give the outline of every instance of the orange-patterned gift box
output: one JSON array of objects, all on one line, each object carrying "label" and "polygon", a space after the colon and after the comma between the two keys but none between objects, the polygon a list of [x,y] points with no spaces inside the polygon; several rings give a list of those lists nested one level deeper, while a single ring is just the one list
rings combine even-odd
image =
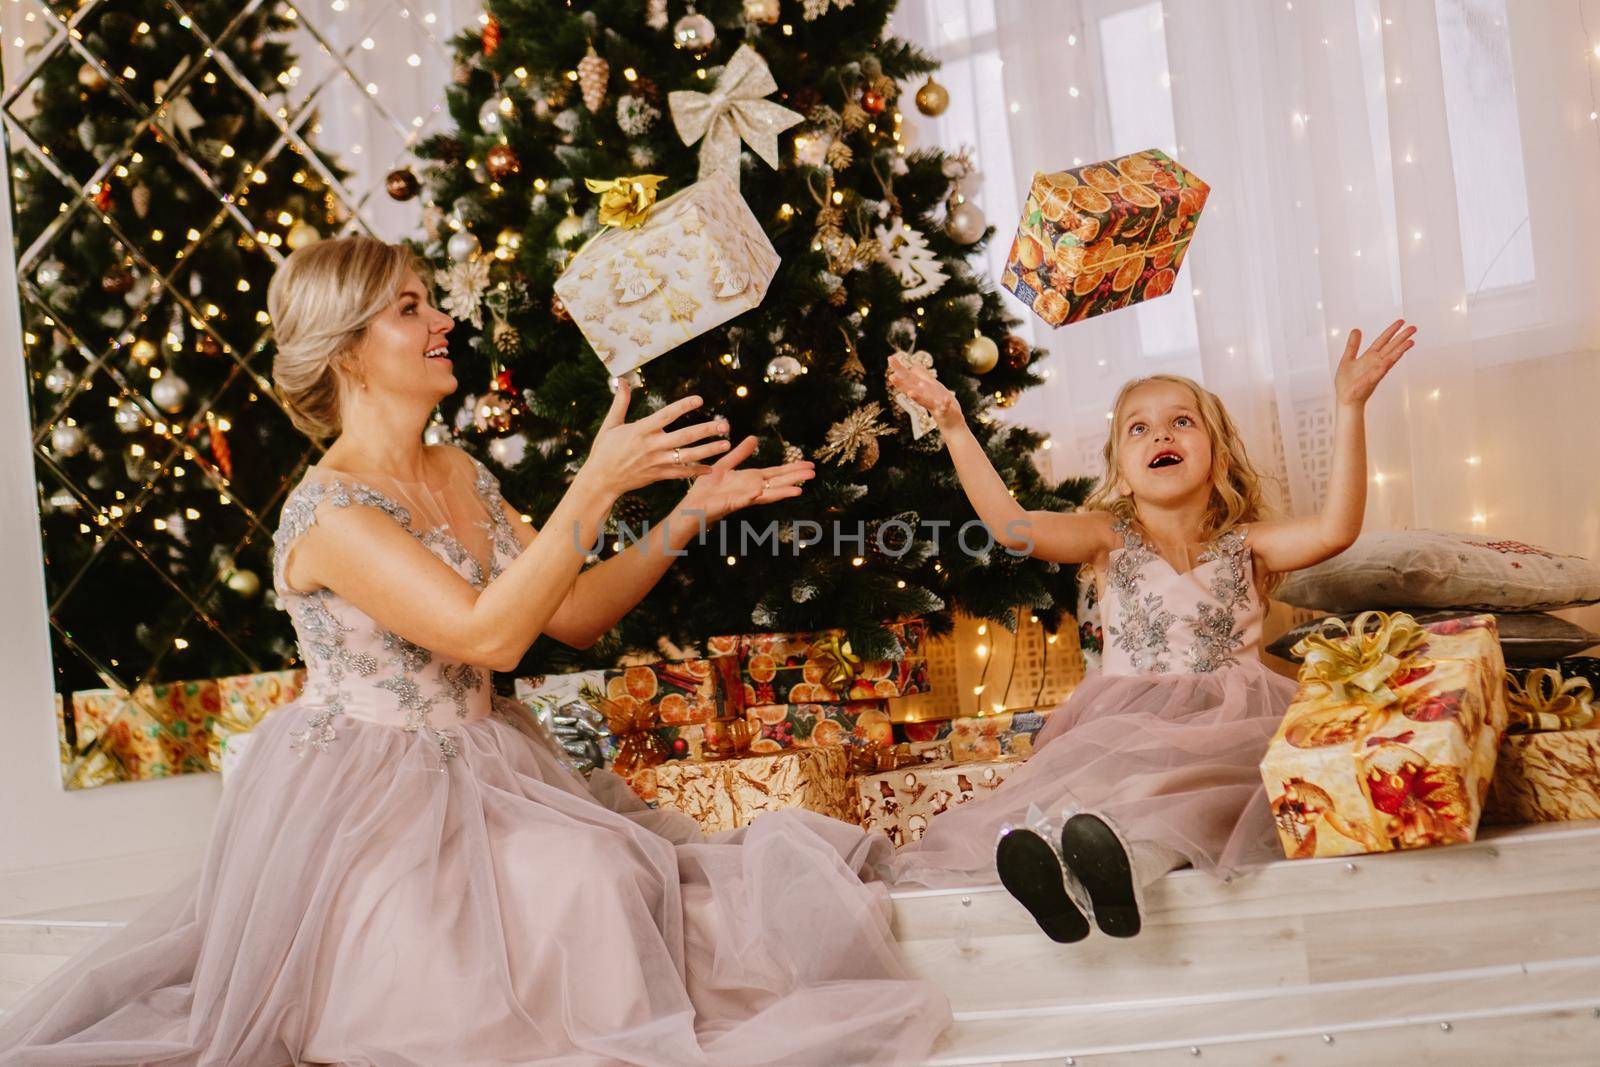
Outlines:
[{"label": "orange-patterned gift box", "polygon": [[1020,757],[982,762],[946,762],[917,765],[860,777],[855,782],[856,817],[864,828],[885,833],[897,847],[921,839],[931,818],[947,809],[985,796],[999,786],[1012,771],[1024,764]]},{"label": "orange-patterned gift box", "polygon": [[1204,182],[1162,152],[1153,149],[1068,170],[1034,175],[1019,227],[1000,282],[1052,327],[1075,322],[1171,292],[1210,189]]},{"label": "orange-patterned gift box", "polygon": [[1298,693],[1281,723],[1260,767],[1284,852],[1290,858],[1349,855],[1473,841],[1507,724],[1503,661],[1494,616],[1484,615],[1419,626],[1409,615],[1372,612],[1357,618],[1346,633],[1331,629],[1307,637],[1296,650],[1305,654]]},{"label": "orange-patterned gift box", "polygon": [[683,726],[704,723],[721,716],[731,690],[736,688],[736,670],[732,661],[720,656],[632,666],[604,671],[604,697],[629,715],[643,714],[663,726]]},{"label": "orange-patterned gift box", "polygon": [[801,747],[861,744],[891,746],[894,742],[893,724],[884,701],[874,700],[845,704],[790,704],[762,705],[746,709],[746,716],[755,732],[749,749],[753,753],[770,753]]},{"label": "orange-patterned gift box", "polygon": [[841,745],[798,748],[774,754],[705,762],[671,761],[635,771],[629,781],[642,798],[658,808],[671,808],[692,816],[708,834],[744,826],[763,813],[795,807],[854,822],[855,795],[851,785],[849,756]]},{"label": "orange-patterned gift box", "polygon": [[840,629],[810,633],[774,633],[712,638],[708,644],[714,657],[736,655],[742,684],[740,695],[746,708],[792,704],[831,704],[896,697],[925,692],[929,689],[926,647],[926,625],[919,619],[888,625],[901,644],[904,656],[896,660],[863,660],[855,655]]}]

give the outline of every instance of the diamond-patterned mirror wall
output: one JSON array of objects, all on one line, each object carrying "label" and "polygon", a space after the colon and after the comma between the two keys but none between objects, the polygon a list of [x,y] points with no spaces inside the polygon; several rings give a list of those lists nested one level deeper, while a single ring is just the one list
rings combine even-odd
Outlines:
[{"label": "diamond-patterned mirror wall", "polygon": [[448,121],[440,106],[450,65],[451,14],[379,0],[85,0],[0,0],[0,122],[6,145],[57,690],[67,696],[61,716],[63,781],[74,787],[208,770],[214,759],[209,732],[225,701],[207,680],[293,666],[294,636],[271,591],[270,537],[283,496],[317,453],[277,404],[270,387],[271,325],[265,310],[266,283],[289,250],[318,236],[364,230],[395,240],[416,228],[417,205],[387,199],[384,176],[411,163],[410,147]]}]

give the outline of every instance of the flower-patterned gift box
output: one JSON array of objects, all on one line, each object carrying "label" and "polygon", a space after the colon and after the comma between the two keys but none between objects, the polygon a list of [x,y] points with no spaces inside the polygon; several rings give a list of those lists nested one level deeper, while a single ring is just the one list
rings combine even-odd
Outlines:
[{"label": "flower-patterned gift box", "polygon": [[130,692],[108,689],[75,692],[64,709],[62,727],[67,750],[77,754],[62,767],[64,784],[68,789],[85,788],[117,781],[143,780],[211,771],[208,727],[221,709],[220,691],[215,680],[147,684]]},{"label": "flower-patterned gift box", "polygon": [[1046,723],[1050,711],[1033,710],[958,717],[953,719],[904,723],[895,725],[896,739],[914,743],[938,741],[946,742],[949,747],[949,759],[958,762],[976,762],[1013,758],[1024,759],[1032,755],[1036,736]]},{"label": "flower-patterned gift box", "polygon": [[885,833],[897,847],[922,838],[932,817],[952,807],[984,797],[1000,785],[1010,773],[1024,764],[1020,757],[982,762],[945,762],[916,765],[859,777],[855,783],[856,815],[863,828]]},{"label": "flower-patterned gift box", "polygon": [[247,738],[267,713],[298,698],[304,687],[306,673],[302,670],[286,670],[226,677],[216,680],[220,705],[218,713],[208,724],[209,747],[208,754],[211,768],[222,772],[225,780],[236,764],[248,742]]},{"label": "flower-patterned gift box", "polygon": [[764,812],[798,807],[845,821],[854,821],[855,795],[851,787],[850,760],[844,746],[828,745],[793,749],[773,754],[702,762],[678,759],[635,771],[628,779],[637,793],[653,806],[681,811],[695,818],[705,832],[712,833],[742,827]]},{"label": "flower-patterned gift box", "polygon": [[761,226],[728,176],[715,173],[653,205],[642,225],[608,230],[589,241],[572,259],[553,289],[611,375],[622,375],[761,303],[781,260]]},{"label": "flower-patterned gift box", "polygon": [[1018,230],[1000,282],[1052,327],[1074,322],[1170,293],[1210,190],[1204,182],[1162,152],[1152,149],[1055,173],[1036,173],[1033,179]]},{"label": "flower-patterned gift box", "polygon": [[898,697],[929,691],[926,649],[927,627],[920,619],[889,624],[904,652],[898,660],[863,660],[855,655],[841,629],[809,633],[773,633],[711,638],[709,646],[713,656],[736,655],[742,684],[740,695],[746,709],[792,704],[833,704]]},{"label": "flower-patterned gift box", "polygon": [[1409,615],[1371,612],[1350,625],[1308,636],[1297,650],[1305,653],[1297,696],[1285,714],[1260,766],[1284,852],[1290,858],[1348,855],[1473,841],[1507,724],[1502,657],[1493,615],[1478,616],[1419,626]]}]

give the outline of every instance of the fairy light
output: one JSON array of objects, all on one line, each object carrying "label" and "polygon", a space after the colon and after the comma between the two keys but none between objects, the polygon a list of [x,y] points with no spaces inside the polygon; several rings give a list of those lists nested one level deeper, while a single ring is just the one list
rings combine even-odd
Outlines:
[{"label": "fairy light", "polygon": [[1466,459],[1467,465],[1475,467],[1481,465],[1481,457],[1477,455],[1469,455]]}]

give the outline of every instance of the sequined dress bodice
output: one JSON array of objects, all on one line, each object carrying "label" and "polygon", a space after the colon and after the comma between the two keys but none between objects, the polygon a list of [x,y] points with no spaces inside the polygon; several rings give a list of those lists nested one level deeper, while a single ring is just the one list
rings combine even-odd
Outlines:
[{"label": "sequined dress bodice", "polygon": [[329,588],[303,592],[289,588],[284,575],[291,548],[329,508],[368,507],[384,513],[475,588],[481,589],[515,559],[521,548],[507,517],[494,475],[473,459],[474,477],[459,479],[440,494],[406,493],[397,482],[386,492],[342,472],[313,468],[286,498],[274,540],[273,588],[292,620],[307,675],[300,703],[307,728],[294,736],[295,743],[325,750],[336,735],[335,720],[340,714],[435,735],[448,758],[453,751],[452,727],[488,716],[492,707],[489,669],[448,658],[417,645],[383,627]]},{"label": "sequined dress bodice", "polygon": [[1264,606],[1255,582],[1252,556],[1243,526],[1235,528],[1207,545],[1189,571],[1181,574],[1151,548],[1131,525],[1120,520],[1115,527],[1124,544],[1110,553],[1101,605],[1105,636],[1103,670],[1108,675],[1150,675],[1212,672],[1251,660],[1259,661]]}]

